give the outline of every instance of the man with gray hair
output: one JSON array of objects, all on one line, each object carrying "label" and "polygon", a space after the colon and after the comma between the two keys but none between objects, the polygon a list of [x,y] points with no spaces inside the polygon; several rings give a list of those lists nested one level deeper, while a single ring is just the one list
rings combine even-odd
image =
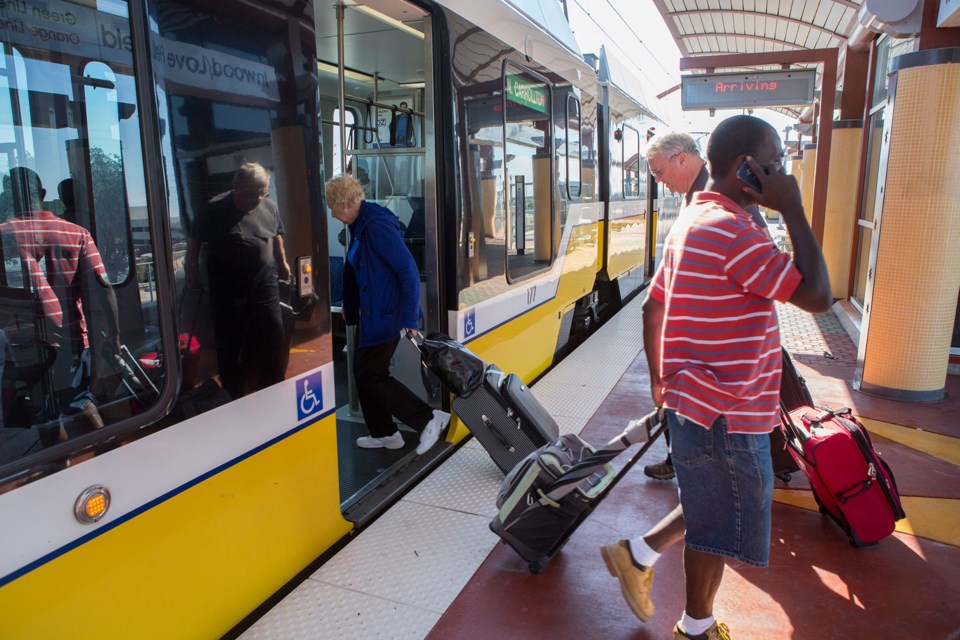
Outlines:
[{"label": "man with gray hair", "polygon": [[234,173],[231,190],[215,197],[197,219],[188,245],[185,268],[188,288],[198,286],[199,245],[206,243],[208,249],[206,262],[219,373],[224,388],[234,399],[284,380],[286,353],[278,280],[290,278],[283,242],[284,228],[276,203],[268,198],[270,174],[261,164],[245,161]]},{"label": "man with gray hair", "polygon": [[671,191],[685,195],[685,204],[689,204],[694,193],[702,190],[709,176],[705,161],[702,157],[694,139],[685,133],[671,132],[655,136],[649,143],[645,154],[653,177]]},{"label": "man with gray hair", "polygon": [[[684,194],[685,206],[689,204],[694,193],[703,189],[709,177],[705,161],[701,156],[695,140],[687,134],[679,132],[671,132],[655,136],[648,144],[645,155],[653,177],[672,192]],[[662,480],[669,480],[676,477],[669,449],[670,440],[668,431],[664,431],[668,450],[667,457],[662,462],[646,465],[643,470],[647,476]]]}]

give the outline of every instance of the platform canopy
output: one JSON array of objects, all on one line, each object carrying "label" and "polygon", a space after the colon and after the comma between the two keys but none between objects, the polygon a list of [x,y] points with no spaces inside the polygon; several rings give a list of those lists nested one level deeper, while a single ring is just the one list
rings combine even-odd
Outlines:
[{"label": "platform canopy", "polygon": [[[653,0],[675,40],[683,57],[694,57],[732,54],[770,53],[806,49],[840,48],[857,25],[857,14],[862,0]],[[726,71],[776,69],[774,65],[758,65],[746,67],[723,69]],[[796,117],[800,109],[779,108],[777,110]],[[794,68],[816,68],[816,64],[798,64]]]}]

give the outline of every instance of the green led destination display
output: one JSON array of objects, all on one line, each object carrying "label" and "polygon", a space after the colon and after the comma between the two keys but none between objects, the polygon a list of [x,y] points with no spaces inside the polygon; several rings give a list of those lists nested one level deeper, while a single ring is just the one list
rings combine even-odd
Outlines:
[{"label": "green led destination display", "polygon": [[805,105],[813,102],[816,78],[815,70],[798,70],[725,74],[706,74],[681,76],[681,105],[683,110],[697,110]]},{"label": "green led destination display", "polygon": [[547,109],[547,99],[548,93],[546,87],[539,83],[535,83],[527,80],[516,74],[506,74],[506,91],[507,99],[516,103],[535,110],[542,113],[546,113]]}]

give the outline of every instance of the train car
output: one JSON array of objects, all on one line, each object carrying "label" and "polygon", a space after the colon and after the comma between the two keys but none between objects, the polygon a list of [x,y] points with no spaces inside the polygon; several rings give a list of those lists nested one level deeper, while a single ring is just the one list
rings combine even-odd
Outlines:
[{"label": "train car", "polygon": [[[215,637],[222,635],[330,548],[348,538],[469,434],[455,420],[443,443],[419,458],[410,445],[400,450],[358,451],[352,440],[364,430],[350,388],[350,332],[338,314],[344,231],[323,206],[323,180],[344,170],[358,176],[368,196],[395,211],[421,274],[423,331],[445,331],[488,360],[531,381],[649,276],[652,192],[638,142],[652,114],[584,61],[556,3],[377,0],[348,6],[330,1],[17,0],[0,5],[0,138],[2,270],[0,274],[0,403],[0,638]],[[438,408],[449,398],[399,351],[394,370]],[[234,266],[229,276],[209,267],[211,243],[223,242]],[[251,191],[251,166],[269,169],[268,182]],[[255,226],[217,216],[257,211]]]}]

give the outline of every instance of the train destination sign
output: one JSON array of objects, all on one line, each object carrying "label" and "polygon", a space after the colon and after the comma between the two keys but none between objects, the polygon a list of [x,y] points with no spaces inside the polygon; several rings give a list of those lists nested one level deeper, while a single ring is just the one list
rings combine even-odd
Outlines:
[{"label": "train destination sign", "polygon": [[802,105],[813,103],[816,78],[815,70],[687,75],[681,77],[681,105],[683,110],[694,110]]}]

